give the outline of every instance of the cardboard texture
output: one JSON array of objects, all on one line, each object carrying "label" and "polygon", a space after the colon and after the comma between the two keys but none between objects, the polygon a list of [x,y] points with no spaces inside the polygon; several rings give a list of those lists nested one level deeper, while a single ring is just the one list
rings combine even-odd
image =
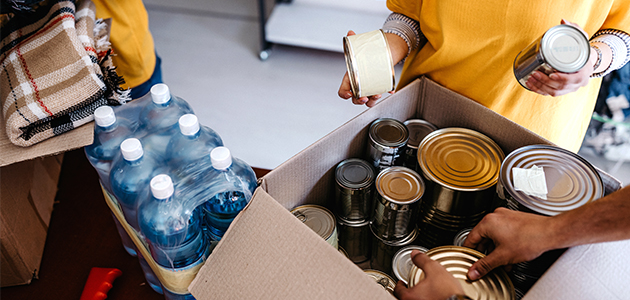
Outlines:
[{"label": "cardboard texture", "polygon": [[[350,157],[366,157],[369,124],[377,118],[388,117],[403,121],[412,118],[421,118],[441,127],[464,127],[484,133],[500,145],[506,154],[520,147],[532,144],[551,144],[550,142],[469,99],[442,87],[427,78],[421,78],[349,121],[273,170],[262,178],[249,206],[238,216],[189,287],[189,291],[199,300],[214,299],[384,299],[391,298],[377,283],[367,281],[362,271],[294,217],[288,210],[303,204],[317,204],[331,207],[334,196],[334,169],[339,162]],[[610,175],[600,171],[608,193],[620,189],[621,183]]]},{"label": "cardboard texture", "polygon": [[55,156],[50,156],[43,158],[37,158],[13,164],[0,168],[0,209],[1,271],[0,283],[2,287],[30,283],[33,278],[37,276],[43,252],[48,227],[52,212],[61,166],[63,154]]}]

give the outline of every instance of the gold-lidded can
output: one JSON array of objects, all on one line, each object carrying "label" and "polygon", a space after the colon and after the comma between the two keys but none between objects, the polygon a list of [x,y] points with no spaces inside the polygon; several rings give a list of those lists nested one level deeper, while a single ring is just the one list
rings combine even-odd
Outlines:
[{"label": "gold-lidded can", "polygon": [[514,74],[517,80],[524,88],[528,89],[526,85],[527,81],[534,71],[539,71],[548,75],[556,71],[567,73],[577,72],[587,63],[590,56],[590,45],[588,39],[581,30],[571,25],[562,24],[553,27],[548,30],[540,37],[531,43],[518,54],[515,59],[513,65]]},{"label": "gold-lidded can", "polygon": [[409,138],[406,144],[403,156],[404,156],[403,163],[402,165],[416,171],[419,171],[419,166],[418,162],[417,155],[418,148],[423,139],[430,133],[438,129],[435,125],[425,120],[421,119],[409,119],[402,123],[408,128],[409,134]]},{"label": "gold-lidded can", "polygon": [[406,126],[398,120],[391,118],[380,118],[373,121],[370,125],[368,134],[369,138],[369,148],[368,150],[370,161],[376,170],[380,171],[389,167],[402,165],[402,156],[404,152],[404,148],[409,138],[409,132]]},{"label": "gold-lidded can", "polygon": [[370,220],[373,209],[372,205],[373,197],[372,193],[373,189],[373,184],[376,176],[373,168],[367,161],[357,158],[349,158],[339,163],[335,170],[336,189],[335,190],[335,213],[338,218],[350,221],[357,221]]},{"label": "gold-lidded can", "polygon": [[428,252],[427,248],[417,245],[410,245],[402,248],[397,251],[394,255],[392,261],[392,267],[394,275],[397,279],[403,281],[406,285],[408,282],[411,270],[414,265],[411,257],[411,253],[414,249],[424,253]]},{"label": "gold-lidded can", "polygon": [[[466,295],[472,299],[505,300],[511,300],[515,299],[515,289],[510,279],[505,271],[501,268],[496,268],[481,278],[475,281],[471,281],[467,279],[467,272],[474,263],[485,255],[475,250],[463,247],[453,246],[441,246],[429,250],[425,255],[438,262],[459,281]],[[410,273],[409,285],[410,289],[424,279],[424,273],[421,269],[414,265]]]},{"label": "gold-lidded can", "polygon": [[[508,207],[515,210],[535,213],[547,216],[553,216],[563,212],[571,210],[603,197],[605,190],[601,177],[594,167],[586,160],[577,154],[556,146],[546,145],[529,145],[514,150],[506,157],[500,171],[499,185],[497,185],[497,194],[508,202]],[[543,169],[547,190],[546,199],[517,190],[514,182],[513,169],[517,168],[524,169],[529,169],[534,166]]]},{"label": "gold-lidded can", "polygon": [[342,38],[343,39],[344,54],[352,93],[355,98],[375,95],[393,91],[395,87],[395,79],[394,64],[389,47],[387,39],[381,29]]},{"label": "gold-lidded can", "polygon": [[363,272],[371,278],[384,289],[393,295],[396,284],[396,283],[392,277],[388,275],[381,271],[372,269],[367,269]]},{"label": "gold-lidded can", "polygon": [[377,177],[375,183],[376,190],[375,197],[375,208],[372,222],[370,226],[375,236],[384,240],[398,240],[407,236],[415,229],[418,203],[422,198],[425,191],[425,185],[420,175],[411,169],[404,167],[397,166],[382,170]]},{"label": "gold-lidded can", "polygon": [[496,196],[496,185],[504,155],[502,150],[493,140],[479,132],[464,128],[451,127],[439,129],[426,136],[421,143],[418,152],[418,160],[422,174],[427,184],[427,193],[423,198],[419,211],[420,245],[430,248],[451,244],[455,235],[462,229],[475,226],[486,214],[492,210]]},{"label": "gold-lidded can", "polygon": [[322,206],[310,204],[306,205],[298,206],[291,210],[291,213],[325,240],[336,249],[338,249],[338,238],[335,215],[326,208]]}]

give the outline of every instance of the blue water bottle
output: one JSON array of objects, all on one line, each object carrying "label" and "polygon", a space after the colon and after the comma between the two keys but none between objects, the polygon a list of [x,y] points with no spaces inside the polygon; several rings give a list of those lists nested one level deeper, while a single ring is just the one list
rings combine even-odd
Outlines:
[{"label": "blue water bottle", "polygon": [[[120,146],[122,157],[115,162],[110,173],[110,180],[112,187],[112,191],[118,202],[125,218],[129,225],[137,232],[141,232],[138,225],[137,210],[141,200],[147,197],[147,192],[149,188],[149,183],[157,167],[157,163],[153,157],[149,154],[145,155],[142,143],[137,138],[128,138],[123,141]],[[161,284],[144,259],[140,254],[139,257],[140,263],[145,275],[145,278],[151,287],[158,293],[162,293],[162,289]]]},{"label": "blue water bottle", "polygon": [[[210,250],[209,244],[202,233],[200,210],[195,207],[188,207],[186,202],[174,194],[174,185],[171,177],[165,174],[155,175],[150,184],[152,197],[140,205],[138,218],[141,232],[145,236],[154,261],[163,267],[177,272],[181,272],[203,263],[209,254]],[[167,300],[180,299],[195,299],[190,293],[182,294],[176,294],[164,288],[164,295]]]},{"label": "blue water bottle", "polygon": [[179,131],[172,136],[167,147],[166,154],[168,162],[174,169],[183,168],[205,157],[209,156],[211,150],[219,146],[223,146],[222,139],[215,131],[208,127],[200,125],[197,117],[193,114],[185,114],[178,119]]},{"label": "blue water bottle", "polygon": [[222,238],[231,223],[239,212],[248,204],[257,185],[257,179],[254,171],[248,164],[237,158],[233,158],[228,148],[224,147],[217,147],[212,150],[210,155],[212,166],[204,176],[207,180],[211,196],[204,204],[204,216],[206,225],[211,239],[217,241]]}]

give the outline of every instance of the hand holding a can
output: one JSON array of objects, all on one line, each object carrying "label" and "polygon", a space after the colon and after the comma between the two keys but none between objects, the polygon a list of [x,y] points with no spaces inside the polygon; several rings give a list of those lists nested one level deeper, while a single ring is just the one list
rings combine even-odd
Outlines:
[{"label": "hand holding a can", "polygon": [[425,254],[417,250],[413,250],[411,254],[412,260],[416,266],[420,268],[425,273],[425,278],[416,285],[408,289],[402,281],[398,281],[393,294],[400,300],[429,300],[433,299],[440,300],[447,299],[453,295],[464,295],[464,291],[459,281],[438,262],[432,259]]},{"label": "hand holding a can", "polygon": [[[525,84],[528,89],[539,94],[546,96],[551,96],[555,97],[560,96],[574,92],[588,84],[590,80],[590,75],[592,75],[594,71],[594,65],[597,61],[598,57],[596,51],[590,51],[587,62],[578,70],[574,72],[563,72],[556,70],[548,74],[543,71],[545,70],[537,70],[531,73]],[[566,21],[563,19],[560,24],[576,27],[585,37],[589,36],[586,33],[578,24]],[[586,46],[585,52],[589,50]]]},{"label": "hand holding a can", "polygon": [[510,265],[526,261],[530,261],[536,258],[546,251],[555,248],[548,245],[554,239],[548,236],[551,232],[550,218],[545,216],[506,209],[507,208],[500,208],[485,216],[478,225],[473,228],[464,242],[463,246],[484,252],[488,249],[493,248],[488,255],[480,259],[471,266],[467,275],[470,280],[476,280],[482,277],[498,266]]}]

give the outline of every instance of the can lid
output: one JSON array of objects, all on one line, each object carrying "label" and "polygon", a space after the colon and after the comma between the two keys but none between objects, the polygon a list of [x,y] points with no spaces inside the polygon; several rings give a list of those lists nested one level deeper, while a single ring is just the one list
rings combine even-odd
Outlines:
[{"label": "can lid", "polygon": [[425,186],[424,182],[418,173],[406,167],[395,166],[397,167],[390,167],[381,171],[376,179],[376,188],[379,194],[388,201],[398,204],[410,204],[420,199],[425,191]]},{"label": "can lid", "polygon": [[563,24],[552,27],[544,34],[541,40],[541,53],[548,64],[555,69],[561,72],[570,73],[578,71],[585,65],[589,58],[590,54],[590,47],[588,39],[579,29],[570,25]]},{"label": "can lid", "polygon": [[411,254],[412,250],[418,250],[421,252],[425,253],[429,250],[427,248],[417,245],[409,245],[398,250],[394,255],[392,261],[392,266],[394,274],[397,278],[407,284],[410,274],[412,268],[414,264],[411,258]]},{"label": "can lid", "polygon": [[364,270],[365,275],[366,274],[371,278],[378,284],[382,286],[384,289],[393,294],[396,284],[396,283],[392,277],[381,271],[372,269],[368,269]]},{"label": "can lid", "polygon": [[421,119],[409,119],[404,122],[404,124],[407,128],[409,132],[409,139],[407,142],[407,146],[414,149],[417,149],[423,139],[430,133],[438,129],[435,125],[431,124],[431,123]]},{"label": "can lid", "polygon": [[100,126],[101,127],[107,127],[113,125],[116,121],[116,117],[112,107],[104,105],[99,107],[94,111],[94,117],[96,125]]},{"label": "can lid", "polygon": [[504,154],[500,147],[490,138],[476,131],[464,128],[444,128],[435,131],[426,136],[418,148],[418,161],[423,174],[428,179],[450,189],[461,191],[472,191],[483,190],[493,186],[498,181],[499,173]]},{"label": "can lid", "polygon": [[395,119],[389,118],[379,118],[372,122],[369,129],[369,137],[373,143],[387,147],[397,147],[404,146],[407,142],[409,138],[409,132],[406,126],[401,122]]},{"label": "can lid", "polygon": [[[426,254],[432,259],[439,262],[450,273],[459,281],[466,295],[472,299],[486,299],[490,300],[495,299],[503,299],[510,300],[515,299],[515,295],[514,286],[507,274],[502,268],[497,268],[487,274],[478,280],[474,281],[469,281],[466,276],[468,270],[472,264],[485,255],[475,250],[463,247],[453,246],[441,246],[429,250]],[[421,269],[414,265],[410,273],[409,287],[413,287],[424,279],[424,273]]]},{"label": "can lid", "polygon": [[465,241],[468,236],[468,235],[472,229],[473,228],[467,228],[460,231],[456,234],[454,238],[453,245],[458,246],[463,246],[464,241]]},{"label": "can lid", "polygon": [[296,207],[290,212],[319,235],[326,240],[333,234],[336,228],[336,223],[334,215],[326,208],[321,206],[308,204]]},{"label": "can lid", "polygon": [[[578,155],[565,149],[549,145],[530,145],[515,150],[507,156],[501,168],[500,183],[508,194],[520,204],[531,210],[540,214],[551,216],[576,208],[604,196],[604,187],[600,175],[590,163]],[[543,167],[547,189],[546,200],[515,189],[512,169],[517,168],[529,169],[534,166]]]},{"label": "can lid", "polygon": [[350,158],[339,163],[336,168],[336,180],[339,185],[347,188],[356,189],[364,188],[370,186],[374,180],[374,169],[367,161],[356,158]]}]

